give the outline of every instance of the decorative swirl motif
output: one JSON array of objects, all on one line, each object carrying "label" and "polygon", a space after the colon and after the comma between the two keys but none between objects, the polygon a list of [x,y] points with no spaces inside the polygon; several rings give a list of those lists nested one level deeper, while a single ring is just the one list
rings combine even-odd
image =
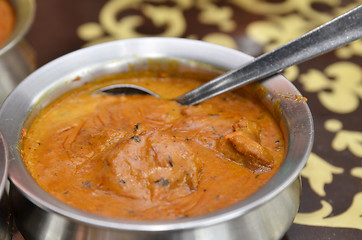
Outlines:
[{"label": "decorative swirl motif", "polygon": [[[165,3],[168,1],[162,0],[147,1],[137,0],[113,0],[106,3],[101,10],[99,18],[101,23],[85,23],[78,28],[77,34],[83,40],[88,42],[85,46],[93,45],[103,42],[120,39],[152,36],[185,37],[194,39],[198,39],[197,34],[193,34],[185,36],[185,32],[187,27],[186,20],[184,16],[184,11],[192,8],[197,8],[200,12],[198,16],[199,21],[206,25],[216,25],[220,32],[212,32],[205,35],[202,40],[219,44],[233,48],[237,48],[236,41],[230,36],[224,33],[232,31],[236,28],[236,22],[232,19],[233,11],[230,7],[219,7],[210,0],[202,1],[192,1],[188,0],[180,1],[174,0],[174,6],[153,5],[153,3]],[[151,34],[141,33],[138,29],[144,26],[148,20],[156,27],[163,30],[158,34]],[[131,15],[126,15],[119,19],[118,15],[127,10],[132,10],[138,13]]]},{"label": "decorative swirl motif", "polygon": [[[330,20],[334,17],[340,15],[345,12],[351,9],[357,5],[362,2],[361,0],[356,1],[358,2],[348,4],[344,6],[341,6],[341,0],[302,0],[304,1],[296,0],[290,0],[277,2],[273,1],[259,0],[251,0],[247,1],[243,0],[232,0],[233,3],[241,8],[253,13],[260,15],[272,16],[289,14],[295,12],[314,22],[318,25],[326,22]],[[325,8],[332,9],[328,13],[321,11],[316,10],[315,5],[319,5]],[[310,26],[310,30],[315,27]]]},{"label": "decorative swirl motif", "polygon": [[[293,223],[316,226],[334,227],[353,228],[362,230],[362,205],[360,204],[362,201],[362,192],[360,192],[355,195],[352,203],[346,211],[339,215],[331,216],[333,209],[332,205],[327,202],[328,201],[321,200],[322,207],[317,211],[309,213],[298,213]],[[324,190],[324,186],[331,183],[333,179],[333,174],[341,174],[344,172],[343,168],[336,167],[330,164],[326,161],[315,154],[312,153],[305,168],[302,170],[302,176],[308,179],[312,190],[322,197],[326,195]],[[351,175],[357,177],[362,178],[362,168],[357,167],[351,170]],[[334,120],[330,120],[327,124],[331,128],[340,127],[340,124]]]},{"label": "decorative swirl motif", "polygon": [[[360,100],[362,97],[362,71],[361,67],[350,62],[339,62],[330,65],[325,69],[324,73],[315,69],[310,69],[307,73],[300,75],[300,81],[303,85],[305,90],[311,92],[317,92],[318,98],[325,107],[331,111],[342,114],[353,112],[358,108]],[[331,90],[329,91],[325,91],[323,90]]]},{"label": "decorative swirl motif", "polygon": [[305,225],[320,226],[330,227],[349,228],[359,229],[362,230],[362,209],[361,205],[362,199],[362,192],[360,192],[355,195],[352,203],[346,211],[341,214],[333,216],[330,216],[333,210],[332,206],[328,202],[323,200],[321,201],[322,207],[318,210],[314,212],[308,213],[298,213],[294,221],[296,223]]},{"label": "decorative swirl motif", "polygon": [[325,184],[330,184],[333,180],[333,174],[341,174],[344,172],[343,168],[336,167],[330,164],[326,161],[315,154],[311,153],[306,166],[302,171],[301,174],[303,177],[307,178],[312,189],[312,190],[320,196],[325,196],[326,194],[324,188]]},{"label": "decorative swirl motif", "polygon": [[342,130],[343,125],[340,121],[333,119],[329,119],[325,124],[325,128],[330,131],[332,132],[336,132],[336,135],[332,142],[332,146],[336,151],[340,151],[347,150],[347,149],[357,157],[358,157],[362,158],[362,132]]},{"label": "decorative swirl motif", "polygon": [[202,10],[199,16],[200,23],[207,24],[213,25],[212,24],[218,25],[218,27],[221,31],[228,32],[232,31],[236,28],[236,24],[235,23],[232,19],[233,12],[231,8],[229,7],[223,6],[225,7],[219,7],[210,3],[205,3],[207,4],[200,4],[200,9]]}]

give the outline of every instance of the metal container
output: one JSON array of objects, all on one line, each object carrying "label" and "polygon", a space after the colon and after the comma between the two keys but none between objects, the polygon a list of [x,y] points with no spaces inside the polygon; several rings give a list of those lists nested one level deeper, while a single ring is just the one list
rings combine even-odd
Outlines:
[{"label": "metal container", "polygon": [[7,147],[3,137],[1,133],[0,134],[0,240],[10,240],[11,238],[12,222],[10,206],[8,197],[5,188],[7,184],[8,168],[8,156]]},{"label": "metal container", "polygon": [[0,46],[0,105],[6,97],[14,88],[14,87],[35,69],[35,57],[32,49],[24,39],[24,37],[32,22],[35,12],[35,4],[34,0],[9,0],[15,10],[16,18],[16,22],[15,27],[10,37],[3,46]]},{"label": "metal container", "polygon": [[142,69],[149,61],[142,60],[163,58],[179,60],[181,66],[190,62],[197,62],[224,69],[235,68],[253,58],[238,51],[200,41],[171,38],[142,38],[110,42],[79,50],[59,58],[45,65],[26,78],[10,95],[4,103],[0,112],[0,127],[9,146],[10,163],[9,174],[11,182],[10,197],[14,207],[16,223],[24,237],[29,240],[42,239],[76,240],[85,239],[171,239],[204,240],[221,239],[225,240],[238,239],[278,239],[285,233],[292,223],[298,209],[301,190],[299,174],[305,164],[312,147],[313,135],[312,117],[306,103],[295,99],[299,92],[287,79],[279,75],[262,82],[266,90],[261,101],[274,113],[280,124],[288,146],[285,159],[280,169],[261,189],[246,199],[224,209],[202,216],[166,221],[132,221],[102,217],[76,209],[63,203],[51,196],[39,187],[26,170],[18,149],[22,128],[28,126],[40,110],[68,90],[106,74],[120,72],[129,70],[129,63]]}]

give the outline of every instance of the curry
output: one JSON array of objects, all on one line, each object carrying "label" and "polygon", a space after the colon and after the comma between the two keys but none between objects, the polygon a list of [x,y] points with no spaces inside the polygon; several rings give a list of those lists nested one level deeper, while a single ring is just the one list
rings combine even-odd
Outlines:
[{"label": "curry", "polygon": [[[247,91],[242,90],[221,95],[194,106],[183,106],[169,99],[176,97],[200,85],[206,79],[211,79],[212,75],[175,75],[164,72],[140,71],[132,74],[125,73],[105,77],[74,90],[61,97],[40,112],[28,128],[23,131],[21,152],[26,166],[33,177],[41,187],[55,197],[74,207],[99,215],[124,219],[143,220],[167,220],[201,215],[227,207],[251,195],[267,182],[277,170],[282,162],[285,150],[284,142],[280,128],[269,112]],[[110,95],[93,92],[106,85],[116,83],[131,83],[145,87],[159,94],[161,98],[145,95]]]},{"label": "curry", "polygon": [[12,7],[8,1],[4,0],[0,0],[0,48],[10,36],[12,32],[15,25],[15,13]]}]

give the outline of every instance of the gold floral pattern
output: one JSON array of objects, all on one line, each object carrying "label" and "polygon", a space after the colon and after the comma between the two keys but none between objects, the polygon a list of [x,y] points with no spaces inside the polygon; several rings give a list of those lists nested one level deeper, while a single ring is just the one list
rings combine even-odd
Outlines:
[{"label": "gold floral pattern", "polygon": [[326,195],[324,188],[325,184],[330,184],[333,180],[333,174],[340,174],[344,172],[344,168],[336,167],[332,165],[325,160],[313,153],[311,153],[308,162],[306,166],[301,173],[301,175],[307,179],[308,179],[310,185],[313,191],[319,195],[321,197]]},{"label": "gold floral pattern", "polygon": [[[232,18],[233,12],[231,8],[226,6],[220,8],[211,1],[174,1],[174,6],[152,5],[155,3],[165,3],[169,1],[163,1],[121,0],[114,0],[106,3],[99,13],[99,23],[91,22],[79,26],[77,33],[82,40],[87,41],[86,46],[97,44],[103,42],[120,39],[151,36],[168,37],[186,37],[198,40],[197,33],[191,34],[187,36],[184,35],[187,27],[183,11],[192,7],[201,10],[197,20],[206,25],[216,25],[219,30],[218,32],[212,32],[203,37],[202,40],[219,44],[233,48],[238,48],[235,40],[223,32],[228,32],[232,31],[236,28],[236,24]],[[165,28],[158,34],[148,34],[140,33],[137,29],[145,24],[147,18],[158,28]],[[118,20],[117,16],[121,11],[132,10],[139,11],[140,14],[128,15]]]},{"label": "gold floral pattern", "polygon": [[[321,200],[321,208],[311,213],[298,213],[294,221],[294,222],[299,224],[319,226],[334,227],[354,228],[362,230],[362,220],[361,216],[362,212],[362,192],[358,192],[355,196],[351,205],[344,213],[331,217],[330,216],[334,207],[325,200]],[[324,188],[326,184],[332,183],[333,179],[333,174],[342,174],[345,169],[334,166],[329,163],[312,152],[306,166],[300,174],[307,179],[313,191],[322,197],[326,195]],[[330,120],[326,125],[332,129],[341,129],[341,124],[336,120]],[[362,168],[358,167],[351,170],[351,175],[362,179]]]},{"label": "gold floral pattern", "polygon": [[343,130],[342,128],[343,126],[341,122],[335,119],[330,119],[325,123],[325,127],[328,131],[335,132],[336,132],[336,134],[332,142],[332,148],[337,151],[349,150],[349,151],[357,157],[362,158],[362,132],[354,131]]},{"label": "gold floral pattern", "polygon": [[355,111],[359,106],[360,101],[362,98],[362,67],[350,62],[342,61],[340,62],[334,63],[328,66],[323,72],[315,69],[310,69],[307,73],[300,75],[300,82],[303,84],[304,90],[311,92],[317,92],[317,96],[324,107],[333,112],[343,114]]},{"label": "gold floral pattern", "polygon": [[213,24],[217,25],[220,30],[224,32],[229,32],[233,31],[236,27],[236,23],[232,20],[233,10],[229,7],[224,6],[220,7],[219,7],[215,5],[210,2],[205,2],[205,4],[200,4],[200,9],[202,10],[199,16],[199,21],[204,24]]},{"label": "gold floral pattern", "polygon": [[311,213],[299,213],[295,219],[295,223],[307,225],[318,226],[332,227],[345,228],[352,228],[362,230],[362,220],[361,216],[362,210],[361,206],[362,198],[362,192],[358,192],[355,196],[351,205],[346,211],[341,214],[335,216],[329,217],[332,212],[333,208],[327,201],[321,199],[321,205],[322,205],[321,209]]}]

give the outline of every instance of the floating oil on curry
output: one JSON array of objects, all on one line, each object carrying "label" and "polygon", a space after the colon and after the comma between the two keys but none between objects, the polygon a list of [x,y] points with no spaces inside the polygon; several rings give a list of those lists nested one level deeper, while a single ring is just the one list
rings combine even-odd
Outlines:
[{"label": "floating oil on curry", "polygon": [[[212,74],[174,75],[166,72],[140,71],[109,76],[83,86],[66,94],[44,109],[23,133],[22,142],[22,155],[27,168],[42,188],[57,198],[74,207],[99,215],[124,219],[147,220],[164,220],[195,216],[212,212],[229,206],[251,195],[267,182],[280,166],[284,156],[284,141],[278,125],[268,111],[246,91],[240,91],[223,94],[194,106],[182,106],[171,99],[196,87],[204,81],[213,78]],[[111,83],[131,83],[143,86],[159,94],[162,98],[144,95],[118,95],[94,94],[95,90]]]},{"label": "floating oil on curry", "polygon": [[15,14],[13,9],[9,2],[6,0],[0,0],[0,48],[10,36],[12,32],[15,25]]}]

